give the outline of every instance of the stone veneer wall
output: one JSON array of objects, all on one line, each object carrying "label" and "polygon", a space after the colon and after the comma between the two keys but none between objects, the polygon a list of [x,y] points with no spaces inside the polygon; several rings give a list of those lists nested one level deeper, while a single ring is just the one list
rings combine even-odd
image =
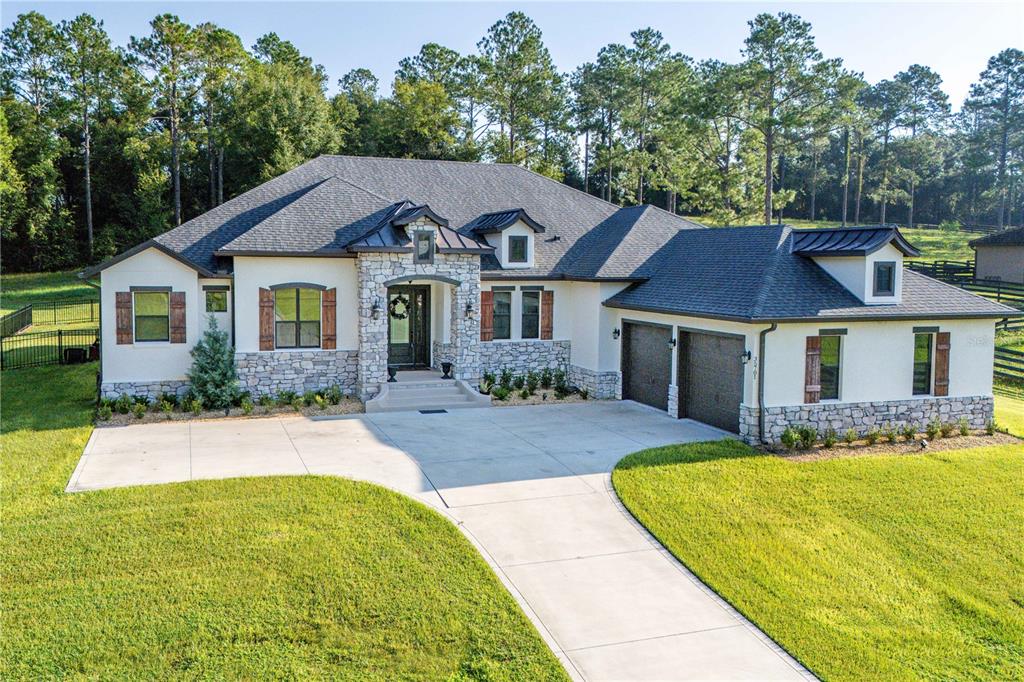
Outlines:
[{"label": "stone veneer wall", "polygon": [[[364,401],[374,395],[387,378],[388,345],[387,330],[387,282],[400,277],[442,276],[461,282],[457,287],[453,286],[450,313],[450,359],[455,366],[454,377],[474,383],[480,378],[480,257],[474,254],[435,254],[433,264],[415,264],[411,253],[361,253],[357,259],[359,352],[357,366],[356,393]],[[410,233],[415,230],[437,229],[430,219],[421,218],[406,228]],[[373,319],[372,310],[375,302],[382,308],[378,319]],[[472,312],[468,317],[465,313],[467,304],[471,304]]]},{"label": "stone veneer wall", "polygon": [[168,380],[166,381],[144,382],[127,382],[101,383],[101,398],[116,399],[124,394],[133,395],[145,395],[154,401],[159,395],[172,393],[180,397],[188,390],[189,384],[186,380]]},{"label": "stone veneer wall", "polygon": [[[882,429],[890,426],[898,428],[911,422],[919,430],[923,430],[925,425],[937,417],[941,422],[955,422],[965,416],[974,430],[984,428],[993,416],[994,403],[992,396],[968,396],[964,397],[934,397],[895,401],[848,403],[824,403],[766,408],[765,437],[767,443],[776,444],[787,426],[812,425],[821,434],[831,427],[841,436],[847,429],[854,428],[860,436],[875,428]],[[755,407],[741,406],[740,435],[748,442],[756,442],[758,438],[757,418],[759,410]]]},{"label": "stone veneer wall", "polygon": [[667,412],[669,415],[674,417],[679,415],[679,388],[677,384],[673,383],[669,385],[667,407]]},{"label": "stone veneer wall", "polygon": [[568,375],[569,384],[587,390],[589,397],[597,399],[621,399],[621,372],[616,370],[608,371],[596,371],[576,365],[570,365]]},{"label": "stone veneer wall", "polygon": [[356,393],[356,381],[359,352],[354,350],[301,350],[303,351],[236,352],[235,361],[241,388],[256,397],[267,394],[275,394],[285,390],[299,393],[328,388],[337,385],[346,396]]},{"label": "stone veneer wall", "polygon": [[481,369],[497,373],[505,367],[518,374],[524,374],[530,371],[539,371],[546,368],[567,370],[569,364],[571,349],[571,342],[567,340],[530,340],[493,341],[480,343]]}]

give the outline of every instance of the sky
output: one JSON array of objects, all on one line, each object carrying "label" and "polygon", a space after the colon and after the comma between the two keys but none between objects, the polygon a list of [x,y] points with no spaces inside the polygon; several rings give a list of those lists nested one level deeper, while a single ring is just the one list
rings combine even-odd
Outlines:
[{"label": "sky", "polygon": [[1008,47],[1024,48],[1024,2],[904,3],[860,2],[749,3],[745,2],[521,2],[517,3],[449,2],[170,2],[4,2],[0,6],[0,22],[5,28],[21,13],[35,9],[55,22],[86,12],[102,20],[116,45],[125,45],[130,37],[148,33],[148,22],[158,14],[172,12],[191,24],[211,21],[238,34],[248,47],[260,36],[272,30],[326,68],[333,93],[339,78],[353,68],[364,67],[374,71],[386,92],[400,58],[415,54],[424,42],[437,42],[464,53],[472,52],[490,25],[512,10],[523,10],[536,22],[558,68],[566,73],[594,58],[601,47],[612,42],[628,43],[630,31],[649,26],[661,31],[673,49],[698,60],[710,58],[738,62],[743,40],[748,33],[747,21],[760,12],[794,11],[812,24],[818,47],[828,57],[842,57],[846,68],[862,73],[870,83],[889,77],[917,62],[931,67],[941,75],[953,108],[957,110],[990,56]]}]

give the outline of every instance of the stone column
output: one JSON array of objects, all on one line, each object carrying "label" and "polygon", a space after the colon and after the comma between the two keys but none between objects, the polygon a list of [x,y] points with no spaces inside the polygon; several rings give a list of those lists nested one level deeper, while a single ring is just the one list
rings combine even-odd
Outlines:
[{"label": "stone column", "polygon": [[[445,259],[451,277],[462,282],[458,287],[453,287],[450,323],[450,332],[454,358],[455,377],[475,384],[481,377],[480,332],[480,274],[479,257],[474,255],[448,255]],[[471,306],[472,312],[467,316],[467,305]]]},{"label": "stone column", "polygon": [[[388,343],[387,334],[387,290],[385,284],[392,268],[388,254],[366,253],[357,257],[358,315],[358,330],[359,348],[356,391],[361,401],[373,397],[379,385],[387,380]],[[373,304],[379,305],[377,320],[373,316]]]}]

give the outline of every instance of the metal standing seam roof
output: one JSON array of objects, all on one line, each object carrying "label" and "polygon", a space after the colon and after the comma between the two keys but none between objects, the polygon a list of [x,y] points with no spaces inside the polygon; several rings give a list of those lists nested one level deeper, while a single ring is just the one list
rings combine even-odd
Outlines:
[{"label": "metal standing seam roof", "polygon": [[503,211],[493,212],[484,214],[467,224],[461,229],[481,234],[499,232],[514,224],[520,220],[536,232],[541,233],[545,232],[545,227],[531,218],[523,208],[516,208]]},{"label": "metal standing seam roof", "polygon": [[493,252],[493,247],[479,242],[448,227],[448,221],[431,210],[428,205],[413,206],[409,201],[398,202],[387,209],[379,222],[367,233],[349,242],[345,247],[351,252],[396,251],[401,252],[413,250],[412,240],[405,227],[421,217],[427,217],[437,225],[436,231],[435,246],[439,253],[467,253],[488,254]]},{"label": "metal standing seam roof", "polygon": [[890,242],[906,256],[917,256],[921,253],[902,237],[897,228],[890,226],[855,226],[845,228],[792,230],[792,252],[799,255],[816,256],[863,256],[873,253]]}]

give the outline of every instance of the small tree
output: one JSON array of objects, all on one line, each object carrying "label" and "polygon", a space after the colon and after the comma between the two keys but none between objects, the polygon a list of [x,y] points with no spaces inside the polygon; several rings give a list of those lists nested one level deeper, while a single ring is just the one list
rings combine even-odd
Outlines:
[{"label": "small tree", "polygon": [[216,409],[230,407],[239,395],[238,379],[234,361],[234,352],[229,344],[227,332],[219,330],[216,319],[211,316],[209,326],[200,340],[192,350],[193,364],[188,376],[192,391],[205,407]]}]

